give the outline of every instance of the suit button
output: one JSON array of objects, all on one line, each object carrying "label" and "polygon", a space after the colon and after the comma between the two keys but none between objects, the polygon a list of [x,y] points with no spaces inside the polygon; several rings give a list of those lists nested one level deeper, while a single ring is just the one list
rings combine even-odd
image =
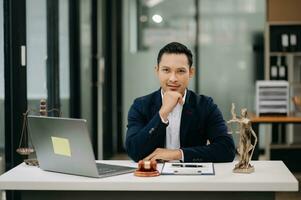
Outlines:
[{"label": "suit button", "polygon": [[151,133],[156,129],[152,128],[151,128],[149,132],[149,134],[153,134]]}]

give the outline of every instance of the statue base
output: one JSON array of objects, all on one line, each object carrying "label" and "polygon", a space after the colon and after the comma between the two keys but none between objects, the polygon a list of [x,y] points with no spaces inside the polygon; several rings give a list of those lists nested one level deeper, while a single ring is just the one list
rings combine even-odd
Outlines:
[{"label": "statue base", "polygon": [[234,173],[242,173],[249,174],[254,172],[255,170],[254,166],[250,166],[247,168],[239,168],[235,167],[233,170]]}]

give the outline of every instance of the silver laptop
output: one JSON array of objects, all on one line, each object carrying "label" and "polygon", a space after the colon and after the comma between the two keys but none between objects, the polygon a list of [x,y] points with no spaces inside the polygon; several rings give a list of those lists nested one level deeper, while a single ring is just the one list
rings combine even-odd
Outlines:
[{"label": "silver laptop", "polygon": [[129,167],[116,165],[112,165],[100,163],[96,163],[86,123],[86,120],[80,119],[59,118],[53,117],[28,116],[28,126],[29,134],[31,135],[33,144],[36,152],[40,167],[42,169],[50,171],[92,177],[105,177],[127,173],[132,172],[136,169]]}]

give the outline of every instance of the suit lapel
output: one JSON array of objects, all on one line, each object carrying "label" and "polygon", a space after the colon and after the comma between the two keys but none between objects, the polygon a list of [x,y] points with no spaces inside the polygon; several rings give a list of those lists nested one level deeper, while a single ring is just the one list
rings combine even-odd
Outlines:
[{"label": "suit lapel", "polygon": [[184,106],[183,107],[181,118],[180,133],[180,144],[182,148],[184,140],[184,139],[186,135],[190,125],[191,121],[193,121],[195,102],[193,102],[193,98],[191,95],[191,91],[187,90],[187,92]]},{"label": "suit lapel", "polygon": [[[152,102],[153,102],[152,106],[151,107],[151,118],[158,113],[161,107],[162,103],[161,89],[159,89],[155,94],[153,97],[154,98]],[[164,134],[162,134],[162,138],[160,140],[159,146],[160,148],[164,148],[165,147],[166,135],[166,128],[164,131]]]},{"label": "suit lapel", "polygon": [[160,89],[155,93],[153,102],[151,110],[151,116],[153,116],[159,111],[162,104],[161,89]]}]

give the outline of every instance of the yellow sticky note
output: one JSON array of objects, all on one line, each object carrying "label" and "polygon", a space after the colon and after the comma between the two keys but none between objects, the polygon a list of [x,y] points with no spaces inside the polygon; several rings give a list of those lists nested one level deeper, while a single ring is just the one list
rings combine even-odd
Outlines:
[{"label": "yellow sticky note", "polygon": [[53,137],[51,137],[53,146],[54,153],[59,155],[68,156],[70,157],[71,156],[71,152],[69,140],[65,138],[55,137],[51,136]]}]

